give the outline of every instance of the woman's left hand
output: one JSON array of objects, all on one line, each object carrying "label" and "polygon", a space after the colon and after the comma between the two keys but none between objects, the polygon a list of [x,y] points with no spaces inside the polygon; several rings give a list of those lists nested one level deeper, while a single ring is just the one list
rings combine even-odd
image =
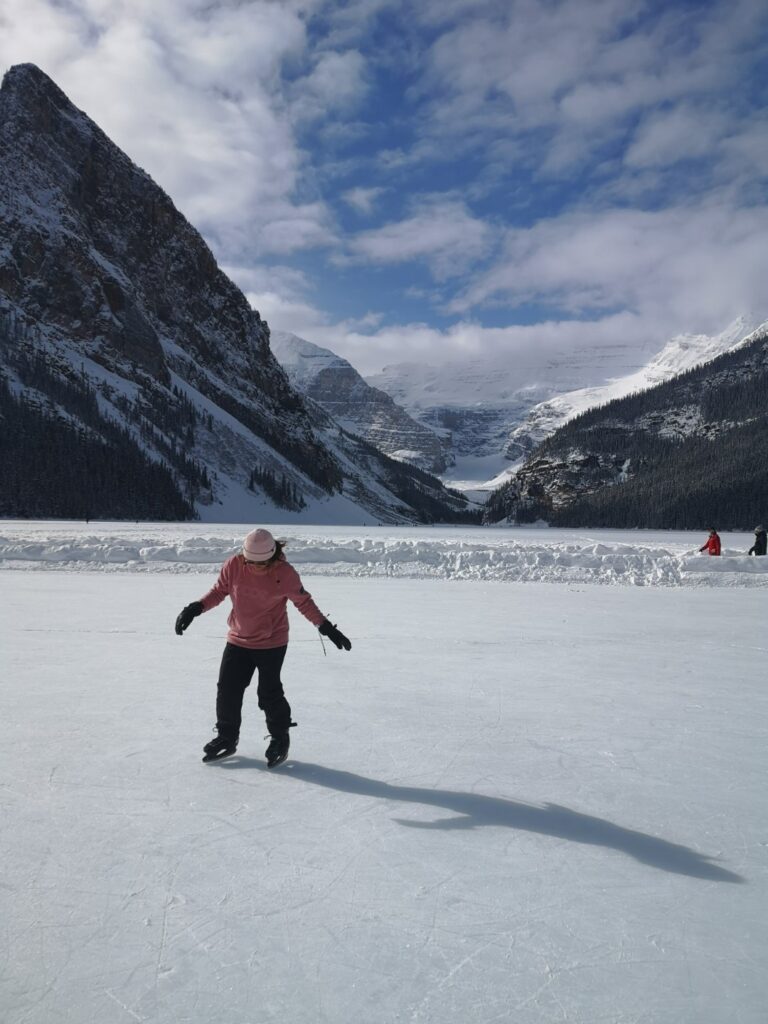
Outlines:
[{"label": "woman's left hand", "polygon": [[318,628],[320,633],[325,636],[339,649],[351,650],[352,645],[351,642],[345,635],[326,619]]}]

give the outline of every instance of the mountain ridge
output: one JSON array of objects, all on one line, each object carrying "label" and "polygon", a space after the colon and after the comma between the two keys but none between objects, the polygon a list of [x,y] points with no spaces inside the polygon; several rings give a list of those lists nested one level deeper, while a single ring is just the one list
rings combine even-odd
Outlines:
[{"label": "mountain ridge", "polygon": [[349,362],[330,350],[316,345],[294,334],[273,330],[271,334],[271,347],[291,382],[301,393],[317,402],[344,427],[362,437],[389,456],[433,473],[439,473],[446,468],[446,457],[440,440],[436,434],[411,417],[384,391],[371,387]]},{"label": "mountain ridge", "polygon": [[[464,489],[490,491],[512,475],[525,456],[571,415],[604,399],[604,394],[627,393],[637,387],[646,387],[736,345],[759,323],[754,316],[742,316],[717,335],[676,335],[661,347],[649,341],[639,348],[620,343],[595,346],[579,351],[544,349],[539,353],[527,351],[517,361],[510,356],[445,364],[435,369],[414,364],[397,364],[365,380],[387,392],[414,417],[444,437],[453,466],[441,475],[446,482]],[[674,347],[690,346],[690,359],[680,358],[678,366],[662,364]]]},{"label": "mountain ridge", "polygon": [[[13,403],[26,402],[37,418],[40,435],[50,437],[56,422],[85,434],[101,431],[104,445],[119,444],[106,425],[113,421],[123,432],[119,443],[135,447],[167,473],[183,499],[204,519],[251,521],[267,514],[349,521],[413,522],[436,514],[446,519],[463,510],[462,502],[431,482],[424,493],[383,457],[376,458],[306,405],[270,351],[268,326],[219,267],[208,245],[157,184],[137,166],[37,66],[25,63],[7,71],[0,89],[0,311],[4,322],[2,371]],[[67,410],[44,392],[58,386],[55,381],[69,383]],[[78,419],[80,409],[92,409],[90,426]],[[42,374],[39,359],[47,363],[48,375]],[[38,486],[45,497],[45,479]]]},{"label": "mountain ridge", "polygon": [[763,520],[768,502],[768,471],[763,454],[768,440],[768,322],[741,344],[656,386],[618,398],[580,413],[545,439],[529,457],[513,479],[493,493],[484,512],[487,522],[546,520],[555,526],[601,526],[691,529],[715,522],[719,527],[745,529],[751,521]]}]

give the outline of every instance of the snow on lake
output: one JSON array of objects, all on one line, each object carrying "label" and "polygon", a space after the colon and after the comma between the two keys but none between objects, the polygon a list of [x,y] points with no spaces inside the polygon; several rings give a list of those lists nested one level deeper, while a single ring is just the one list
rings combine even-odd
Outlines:
[{"label": "snow on lake", "polygon": [[[271,526],[275,534],[287,539],[289,559],[302,570],[324,575],[586,583],[681,586],[768,586],[768,559],[746,556],[755,538],[747,534],[723,534],[723,556],[715,559],[697,552],[707,535],[642,531],[580,531],[521,528],[406,528],[292,527]],[[179,524],[89,524],[0,521],[0,566],[8,568],[49,568],[182,572],[213,572],[228,556],[238,550],[247,527],[193,523]]]},{"label": "snow on lake", "polygon": [[[4,739],[0,756],[0,911],[4,953],[0,981],[0,1017],[11,1024],[89,1024],[99,1022],[278,1024],[492,1024],[764,1024],[768,957],[768,768],[765,613],[762,572],[680,570],[679,578],[597,571],[587,561],[665,551],[685,567],[704,536],[576,534],[557,531],[339,530],[290,527],[292,556],[317,603],[354,641],[351,653],[322,649],[315,630],[291,608],[292,637],[283,677],[296,721],[290,758],[282,768],[266,771],[263,718],[248,691],[239,753],[229,761],[203,766],[200,749],[212,733],[216,675],[225,634],[225,604],[196,620],[182,638],[172,632],[176,613],[208,588],[239,527],[2,523],[4,601],[0,605]],[[466,551],[484,551],[486,571],[515,548],[580,555],[567,571],[550,571],[542,557],[538,576],[490,579],[457,561]],[[374,567],[379,554],[422,544],[417,558],[393,560],[386,571],[366,566],[365,544]],[[724,535],[734,563],[768,561],[743,558],[750,537]],[[666,583],[662,586],[590,586],[590,582]],[[138,556],[117,557],[120,544]],[[149,556],[164,545],[166,560]]]}]

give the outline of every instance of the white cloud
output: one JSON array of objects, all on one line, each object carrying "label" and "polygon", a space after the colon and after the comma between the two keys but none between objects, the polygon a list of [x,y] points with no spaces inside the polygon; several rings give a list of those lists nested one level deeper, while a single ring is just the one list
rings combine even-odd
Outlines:
[{"label": "white cloud", "polygon": [[640,126],[624,158],[626,165],[637,168],[670,166],[680,160],[702,157],[712,158],[719,143],[729,133],[729,119],[714,111],[699,110],[689,104],[682,104],[669,110],[649,115]]},{"label": "white cloud", "polygon": [[[365,376],[373,375],[387,365],[402,363],[420,363],[437,366],[450,362],[471,363],[476,366],[513,366],[528,360],[541,367],[543,351],[553,357],[578,348],[615,345],[642,346],[652,353],[668,339],[668,334],[649,332],[649,326],[627,312],[598,320],[576,321],[548,321],[533,325],[519,325],[492,329],[470,321],[460,321],[443,330],[423,323],[410,323],[379,327],[364,321],[315,324],[305,323],[301,331],[289,326],[285,328],[348,359]],[[274,326],[284,327],[275,317]]]},{"label": "white cloud", "polygon": [[722,178],[737,184],[743,182],[748,185],[765,179],[768,174],[768,119],[765,115],[746,126],[737,127],[722,139],[720,145],[718,169]]},{"label": "white cloud", "polygon": [[768,249],[763,242],[768,228],[768,208],[738,208],[723,200],[653,212],[623,209],[598,212],[584,210],[542,221],[527,229],[508,232],[504,256],[490,271],[480,275],[452,307],[457,312],[489,302],[512,304],[536,303],[553,306],[575,316],[625,309],[637,315],[653,331],[665,324],[667,333],[683,330],[716,331],[740,312],[766,310],[764,282],[768,276]]},{"label": "white cloud", "polygon": [[343,192],[342,197],[345,202],[358,212],[362,214],[370,214],[373,210],[377,199],[387,190],[382,187],[356,187]]},{"label": "white cloud", "polygon": [[362,101],[367,90],[365,75],[365,60],[357,50],[348,50],[344,52],[329,51],[320,54],[311,72],[299,80],[292,90],[291,113],[298,120],[322,118],[333,112],[346,112]]},{"label": "white cloud", "polygon": [[[599,343],[621,329],[630,338],[663,340],[676,330],[719,330],[738,312],[764,309],[766,211],[760,186],[768,161],[768,126],[740,87],[764,44],[768,8],[755,0],[715,0],[695,7],[680,3],[651,8],[642,0],[426,0],[410,5],[401,0],[219,0],[2,0],[0,7],[0,67],[29,60],[39,64],[165,189],[208,240],[269,323],[335,349],[369,371],[406,358],[443,359],[541,344]],[[375,309],[354,322],[324,305],[307,277],[284,265],[292,254],[323,246],[357,267],[419,263],[457,295],[449,311],[463,320],[444,331],[420,322],[383,327]],[[562,320],[526,327],[484,328],[468,319],[485,305],[514,308],[527,303],[562,310]],[[337,198],[364,216],[377,216],[384,191],[406,211],[396,221],[345,237],[330,205]],[[710,178],[695,196],[664,197],[663,188],[679,159],[694,155]],[[410,85],[395,109],[378,93],[376,107],[362,106],[374,89],[396,73]],[[510,227],[551,197],[565,210],[523,228]],[[502,193],[504,200],[485,221],[467,203]],[[410,288],[410,299],[423,299],[426,320],[439,296]],[[588,186],[575,200],[567,192],[577,166]],[[428,180],[450,182],[450,193],[423,195]],[[381,153],[364,152],[368,138],[379,139]],[[529,174],[540,181],[539,193],[526,186]],[[652,194],[653,209],[639,207]]]},{"label": "white cloud", "polygon": [[290,266],[270,263],[269,264],[223,265],[222,269],[244,292],[250,304],[271,327],[302,335],[328,323],[328,314],[310,301],[308,297],[312,290],[312,284],[306,274]]},{"label": "white cloud", "polygon": [[360,233],[350,241],[351,252],[374,263],[398,263],[418,260],[426,262],[436,280],[444,280],[462,273],[486,256],[492,244],[493,232],[490,226],[472,215],[461,202],[450,199],[425,200],[420,209],[408,218],[376,229]]},{"label": "white cloud", "polygon": [[371,311],[358,318],[337,320],[311,301],[311,282],[305,275],[285,266],[260,265],[256,267],[224,267],[225,271],[243,288],[251,304],[273,329],[288,331],[335,352],[348,360],[364,375],[375,374],[388,364],[406,362],[423,362],[428,364],[472,360],[495,364],[513,363],[531,357],[539,364],[542,350],[556,354],[573,348],[617,344],[646,346],[653,351],[669,338],[664,325],[650,324],[630,313],[615,314],[592,320],[552,320],[537,324],[490,328],[469,320],[462,320],[444,329],[418,322],[383,325],[381,313]]},{"label": "white cloud", "polygon": [[[73,0],[66,7],[51,0],[3,0],[0,40],[0,66],[23,62],[37,62],[136,162],[147,170],[219,251],[231,259],[253,247],[254,240],[281,252],[333,242],[332,220],[322,200],[297,201],[306,159],[298,144],[287,112],[289,104],[281,74],[283,62],[304,60],[308,47],[305,19],[321,0],[204,4],[191,0]],[[346,58],[340,57],[341,71],[334,77],[332,53],[315,63],[315,86],[329,90],[342,81]]]},{"label": "white cloud", "polygon": [[[432,158],[436,150],[423,144],[443,139],[442,152],[460,152],[499,145],[501,139],[526,141],[520,158],[541,173],[562,176],[574,165],[600,159],[602,146],[632,142],[627,119],[657,114],[662,104],[695,102],[703,118],[709,112],[727,112],[733,130],[753,117],[737,84],[752,60],[758,60],[768,24],[768,7],[753,0],[716,1],[696,10],[674,4],[653,13],[642,0],[582,0],[578,3],[518,0],[508,4],[458,4],[462,16],[440,33],[424,57],[424,72],[412,93],[422,101],[421,153]],[[443,6],[438,0],[426,0],[419,8],[419,17],[437,19]],[[641,160],[644,145],[650,155],[654,139],[639,138],[633,157]]]}]

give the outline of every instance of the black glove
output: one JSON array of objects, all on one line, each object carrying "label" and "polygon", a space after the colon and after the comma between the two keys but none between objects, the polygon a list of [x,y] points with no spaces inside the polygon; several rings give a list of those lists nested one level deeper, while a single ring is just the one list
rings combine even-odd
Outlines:
[{"label": "black glove", "polygon": [[331,642],[339,649],[351,650],[352,645],[351,642],[345,635],[326,619],[318,628],[321,634],[328,637]]},{"label": "black glove", "polygon": [[182,635],[191,623],[195,617],[199,616],[204,611],[201,601],[195,601],[186,606],[178,616],[175,625],[175,631],[177,635]]}]

